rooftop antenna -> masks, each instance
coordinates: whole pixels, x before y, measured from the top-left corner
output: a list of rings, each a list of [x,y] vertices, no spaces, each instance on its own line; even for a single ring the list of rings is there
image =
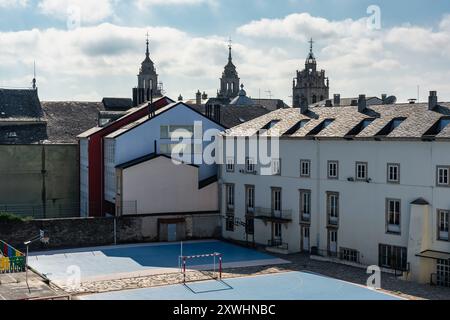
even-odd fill
[[[418,85],[417,88],[417,102],[420,102],[420,85]]]
[[[273,96],[271,90],[266,90],[268,91],[264,91],[268,94],[269,99],[272,99]]]
[[[36,64],[34,60],[33,73],[34,77],[33,75],[32,86],[33,90],[36,90],[37,86],[36,88]]]

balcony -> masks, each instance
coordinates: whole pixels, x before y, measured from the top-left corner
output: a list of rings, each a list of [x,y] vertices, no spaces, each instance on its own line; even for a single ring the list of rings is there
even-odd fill
[[[310,222],[311,220],[311,214],[309,213],[305,213],[304,211],[301,215],[301,222]]]
[[[268,246],[266,247],[266,251],[273,253],[282,254],[289,254],[289,247],[287,243],[283,243],[281,239],[273,239],[268,241]]]
[[[401,229],[399,225],[393,224],[388,224],[387,229],[387,231],[388,233],[399,234],[401,233]]]
[[[329,216],[328,220],[328,224],[331,226],[338,226],[339,222],[339,218],[335,216]]]
[[[255,219],[259,219],[265,221],[277,222],[282,223],[292,222],[292,210],[274,210],[270,208],[264,208],[258,207],[260,208],[255,208]]]

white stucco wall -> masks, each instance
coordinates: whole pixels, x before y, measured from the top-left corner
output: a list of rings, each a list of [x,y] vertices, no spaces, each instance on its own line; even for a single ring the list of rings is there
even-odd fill
[[[108,137],[104,138],[105,144],[104,152],[108,152],[106,146],[114,143],[114,153],[115,157],[114,162],[105,163],[105,199],[114,203],[115,199],[110,198],[115,186],[112,179],[106,179],[107,170],[118,165],[147,155],[155,152],[155,140],[157,144],[157,148],[156,152],[160,152],[159,148],[162,141],[166,143],[170,143],[170,139],[160,139],[160,128],[164,125],[194,125],[194,121],[201,121],[203,132],[210,129],[224,130],[221,126],[189,108],[183,104],[179,104],[171,109],[143,124],[132,129],[121,135],[114,138]],[[203,163],[199,165],[199,176],[198,181],[206,179],[216,174],[218,169],[216,165],[208,165]],[[202,146],[206,147],[210,142],[204,142]]]
[[[312,193],[312,212],[310,237],[311,245],[327,251],[326,191],[340,192],[340,217],[338,233],[338,248],[342,247],[359,250],[362,264],[378,264],[378,245],[383,244],[408,247],[411,202],[421,197],[430,202],[431,229],[430,250],[450,252],[450,242],[437,240],[437,209],[450,209],[450,188],[436,187],[436,165],[450,165],[450,142],[398,141],[346,141],[280,140],[280,153],[282,172],[281,176],[265,176],[240,173],[244,166],[237,165],[234,173],[227,173],[223,165],[221,169],[223,183],[235,183],[235,216],[243,220],[245,215],[245,184],[255,185],[255,207],[271,208],[271,187],[282,187],[282,209],[292,209],[294,220],[283,228],[283,242],[289,243],[289,251],[294,252],[300,251],[300,226],[299,189],[310,189]],[[401,199],[401,235],[394,235],[386,233],[385,207],[387,198]],[[271,236],[270,223],[266,226],[261,221],[255,220],[255,237],[257,242],[266,245]],[[372,182],[349,182],[348,178],[355,177],[355,163],[359,161],[368,163],[368,175]],[[401,184],[387,184],[387,163],[400,163]],[[330,159],[339,161],[339,180],[331,180],[327,179],[327,163]],[[301,178],[299,173],[300,159],[311,159],[311,178]],[[245,239],[244,227],[237,227],[234,233],[227,232],[224,227],[224,236],[241,240]],[[224,215],[225,192],[223,187],[222,194],[222,211]]]
[[[122,198],[124,203],[137,201],[137,214],[176,213],[199,212],[218,211],[218,191],[217,182],[210,185],[202,189],[198,189],[198,168],[190,165],[175,165],[172,160],[165,157],[160,157],[123,170],[122,174],[123,180]]]

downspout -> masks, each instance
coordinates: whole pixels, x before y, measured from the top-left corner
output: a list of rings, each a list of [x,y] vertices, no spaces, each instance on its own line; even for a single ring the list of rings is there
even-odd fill
[[[317,139],[315,139],[316,147],[316,156],[317,160],[316,167],[316,188],[317,192],[316,199],[317,216],[316,235],[317,247],[320,251],[320,236],[321,222],[322,214],[320,208],[321,191],[320,188],[320,167],[321,163],[320,148],[320,141]]]
[[[46,145],[42,144],[41,159],[41,166],[42,184],[41,197],[43,212],[43,218],[45,219],[47,215],[46,200],[46,157],[45,146]]]

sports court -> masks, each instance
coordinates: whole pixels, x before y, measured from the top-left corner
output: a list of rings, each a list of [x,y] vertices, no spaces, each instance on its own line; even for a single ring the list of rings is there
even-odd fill
[[[400,300],[400,298],[361,286],[311,273],[301,272],[289,272],[283,273],[240,278],[227,279],[223,281],[208,281],[159,287],[113,292],[83,296],[82,300],[252,300],[337,300]]]
[[[259,266],[264,266],[289,263],[290,262],[257,251],[215,240],[197,241],[184,242],[181,249],[181,243],[163,243],[115,246],[53,251],[32,254],[29,259],[29,265],[34,269],[56,283],[64,284],[66,280],[73,274],[73,266],[79,267],[81,272],[81,283],[89,282],[139,277],[160,274],[180,272],[180,255],[190,256],[219,253],[223,255],[223,268]],[[189,260],[187,268],[198,270],[214,268],[213,258],[208,257]]]

